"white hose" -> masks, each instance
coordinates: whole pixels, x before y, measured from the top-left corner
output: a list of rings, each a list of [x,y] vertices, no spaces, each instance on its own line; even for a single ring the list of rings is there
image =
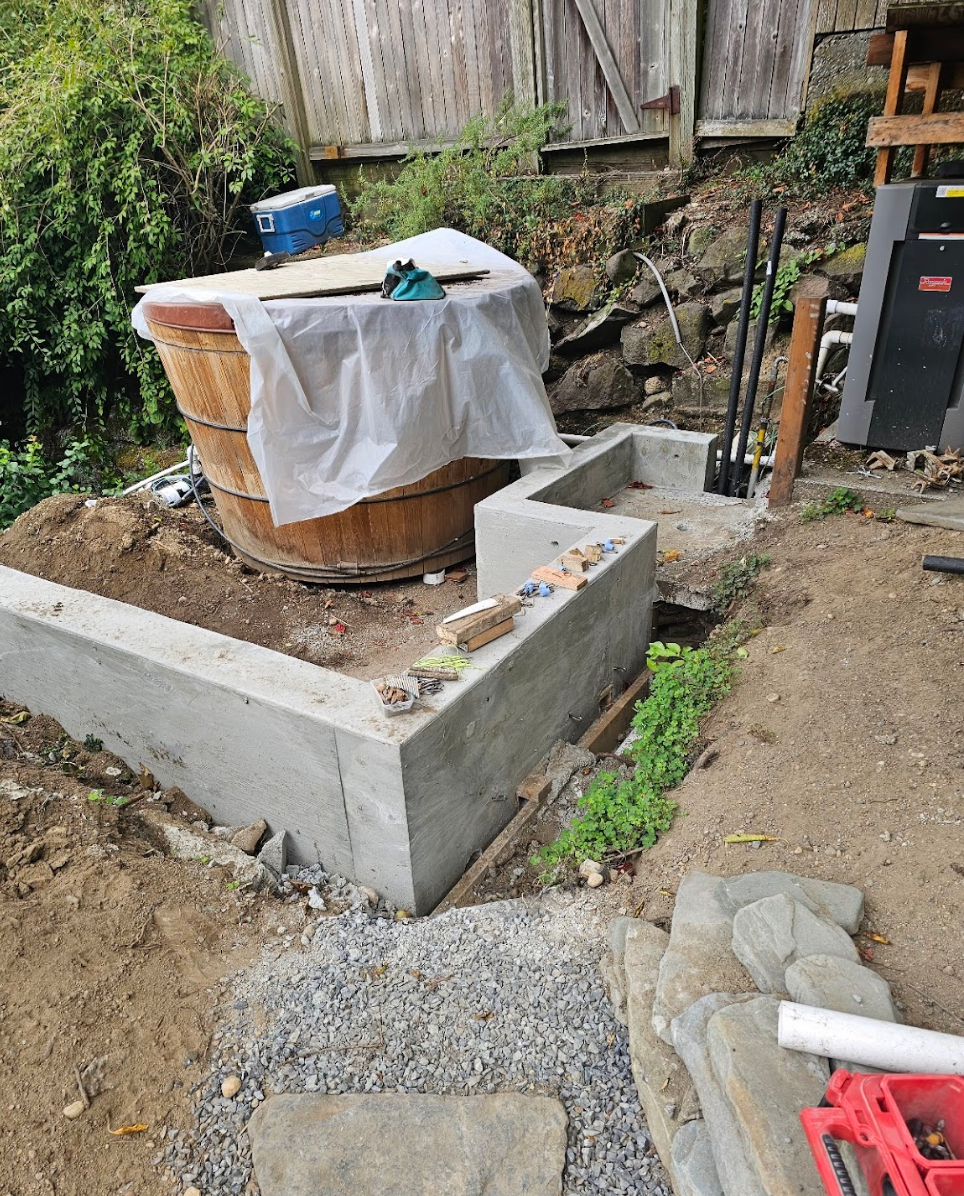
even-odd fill
[[[695,365],[686,350],[681,338],[678,324],[672,302],[661,273],[653,262],[644,254],[635,251],[634,256],[639,260],[646,264],[654,276],[663,296],[676,341],[690,362]]]
[[[839,344],[851,345],[854,333],[837,330],[833,330],[824,333],[821,338],[815,377],[819,379],[824,372],[831,348]]]
[[[778,1042],[781,1047],[889,1071],[931,1074],[964,1075],[964,1038],[956,1036],[784,1001],[779,1007]]]

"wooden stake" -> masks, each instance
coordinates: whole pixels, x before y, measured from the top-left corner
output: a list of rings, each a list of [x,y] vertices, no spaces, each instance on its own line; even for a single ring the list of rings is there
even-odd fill
[[[887,90],[884,108],[884,117],[899,115],[905,88],[908,66],[907,54],[908,32],[906,29],[895,32]],[[878,150],[874,182],[875,187],[888,183],[891,176],[894,152],[894,147],[885,147]]]
[[[823,328],[827,301],[825,296],[811,297],[801,296],[796,302],[774,466],[769,491],[770,508],[787,505],[791,501],[794,481],[799,472],[802,460],[805,436],[812,408],[819,343]]]
[[[933,114],[940,96],[943,64],[938,61],[928,66],[927,82],[923,100],[922,113],[926,115]],[[930,150],[928,146],[918,144],[915,149],[912,172],[912,177],[917,178],[924,176],[926,172]]]

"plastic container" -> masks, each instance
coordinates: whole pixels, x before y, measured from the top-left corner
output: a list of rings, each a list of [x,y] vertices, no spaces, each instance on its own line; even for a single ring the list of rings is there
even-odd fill
[[[319,185],[303,188],[266,199],[251,205],[263,247],[269,252],[299,253],[345,233],[339,198],[334,185]]]

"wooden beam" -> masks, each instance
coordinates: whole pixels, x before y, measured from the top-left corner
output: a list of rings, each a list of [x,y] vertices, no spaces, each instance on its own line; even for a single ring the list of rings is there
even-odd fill
[[[597,14],[593,0],[575,0],[576,7],[582,20],[623,125],[628,133],[637,133],[641,125],[636,110],[627,90]]]
[[[794,135],[797,129],[798,121],[794,119],[770,119],[748,120],[738,118],[731,120],[698,120],[694,131],[698,137],[771,138],[782,138]]]
[[[804,449],[804,440],[812,409],[817,359],[826,310],[826,296],[804,296],[796,299],[789,356],[773,471],[770,484],[768,505],[772,508],[786,505],[791,501],[794,481],[799,473]]]
[[[516,102],[534,106],[537,101],[536,68],[533,22],[533,4],[542,0],[509,0],[508,23],[508,36],[513,85],[513,97]]]
[[[944,65],[938,62],[930,64],[927,68],[928,78],[922,105],[922,114],[929,115],[934,114],[941,91],[941,79]],[[917,144],[915,148],[911,176],[915,178],[923,177],[926,172],[929,154],[929,146]]]
[[[958,26],[964,25],[964,4],[953,2],[939,2],[935,3],[907,4],[905,3],[889,4],[887,9],[886,26],[888,31],[907,29],[922,27],[931,29],[939,25]]]
[[[923,29],[914,31],[907,50],[908,65],[920,65],[936,61],[953,62],[964,60],[964,28],[951,27],[937,31]],[[869,40],[866,61],[867,66],[887,66],[891,63],[895,33],[890,33],[873,34]]]
[[[884,118],[892,118],[900,112],[905,88],[908,65],[907,61],[908,35],[906,31],[900,31],[895,34],[884,110]],[[890,181],[893,162],[893,148],[881,148],[878,153],[875,171],[874,186],[878,187]],[[868,132],[868,145],[872,143]],[[869,123],[872,129],[874,120]],[[904,144],[909,144],[905,139]]]
[[[303,87],[288,13],[287,0],[265,0],[263,11],[272,33],[276,54],[277,74],[281,96],[281,104],[288,132],[297,147],[296,164],[296,174],[299,185],[304,186],[314,183],[314,173],[308,148],[310,139]]]
[[[596,754],[607,752],[614,752],[630,727],[635,711],[636,703],[647,698],[651,676],[648,668],[634,679],[608,709],[597,718],[578,742],[580,746]]]
[[[955,145],[964,144],[964,113],[935,113],[928,116],[918,115],[890,116],[872,118],[869,123],[867,145],[875,147],[894,147],[918,145]]]

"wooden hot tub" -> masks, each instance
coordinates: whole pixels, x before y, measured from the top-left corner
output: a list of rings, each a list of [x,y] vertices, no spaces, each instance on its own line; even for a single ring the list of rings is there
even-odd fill
[[[398,579],[438,570],[466,559],[474,553],[473,506],[508,483],[509,462],[464,458],[431,473],[418,482],[370,497],[335,515],[274,527],[261,478],[247,445],[246,431],[250,402],[249,357],[236,336],[232,320],[220,304],[180,304],[150,300],[145,305],[145,315],[179,406],[202,462],[228,540],[240,558],[258,569],[279,572],[301,581],[346,584]]]

